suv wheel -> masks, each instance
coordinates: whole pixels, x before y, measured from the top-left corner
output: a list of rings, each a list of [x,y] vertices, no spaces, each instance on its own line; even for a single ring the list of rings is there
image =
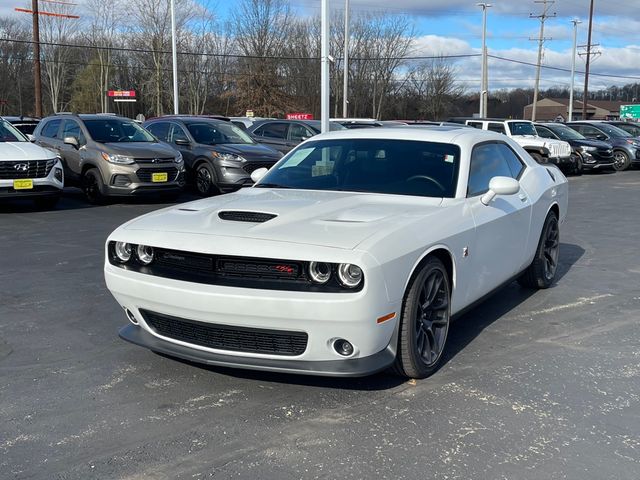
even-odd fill
[[[623,171],[629,168],[631,162],[629,155],[625,151],[621,150],[614,150],[614,161],[613,168],[617,171]]]
[[[96,205],[104,203],[105,199],[103,194],[104,184],[100,172],[95,168],[90,168],[85,174],[83,178],[83,187],[85,195],[89,203]]]
[[[202,196],[210,196],[218,194],[220,192],[216,184],[216,177],[211,166],[206,163],[201,163],[196,167],[195,178],[195,185],[197,193]]]

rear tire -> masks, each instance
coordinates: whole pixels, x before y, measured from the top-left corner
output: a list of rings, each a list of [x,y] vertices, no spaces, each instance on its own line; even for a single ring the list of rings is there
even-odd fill
[[[102,192],[104,191],[104,184],[100,173],[97,168],[91,168],[83,175],[83,189],[88,202],[94,205],[100,205],[105,203],[106,199]]]
[[[540,238],[533,262],[531,264],[517,280],[523,287],[537,289],[544,289],[548,288],[552,285],[557,269],[559,254],[559,224],[557,216],[554,211],[550,211],[547,215],[542,230]]]
[[[442,262],[437,257],[430,257],[412,281],[407,292],[403,305],[399,328],[398,350],[393,368],[394,372],[402,376],[413,378],[424,378],[431,375],[439,368],[446,343],[450,320],[450,300],[451,296],[450,283],[447,272]]]

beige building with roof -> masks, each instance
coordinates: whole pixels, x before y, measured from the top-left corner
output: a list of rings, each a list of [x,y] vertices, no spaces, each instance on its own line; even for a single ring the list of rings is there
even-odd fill
[[[536,112],[536,121],[569,121],[568,115],[569,99],[546,98],[538,101]],[[620,116],[620,106],[630,102],[590,100],[587,104],[587,120],[605,120],[618,119]],[[573,113],[573,120],[582,120],[582,109],[583,105],[581,101],[574,100]],[[523,118],[531,120],[532,112],[533,103],[524,107]]]

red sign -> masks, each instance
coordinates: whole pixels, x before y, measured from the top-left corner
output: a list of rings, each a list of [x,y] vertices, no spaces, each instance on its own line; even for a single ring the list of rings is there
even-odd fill
[[[286,119],[289,120],[313,120],[313,115],[309,113],[289,113],[287,114],[286,115]]]
[[[136,97],[136,92],[133,90],[127,90],[129,91],[121,90],[109,90],[108,92],[108,96],[111,97]]]

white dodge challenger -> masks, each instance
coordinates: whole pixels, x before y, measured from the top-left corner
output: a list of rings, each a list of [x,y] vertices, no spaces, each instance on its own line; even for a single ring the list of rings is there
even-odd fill
[[[234,193],[166,208],[134,219],[115,230],[106,241],[105,277],[107,286],[126,313],[129,323],[118,332],[123,339],[169,356],[220,366],[331,376],[364,376],[389,368],[407,377],[424,378],[438,369],[445,347],[451,318],[515,278],[526,288],[546,288],[552,284],[558,264],[560,227],[568,212],[568,181],[558,169],[537,164],[520,146],[504,135],[462,127],[411,128],[407,127],[339,131],[315,136],[298,146],[271,168],[252,172],[257,184]]]

